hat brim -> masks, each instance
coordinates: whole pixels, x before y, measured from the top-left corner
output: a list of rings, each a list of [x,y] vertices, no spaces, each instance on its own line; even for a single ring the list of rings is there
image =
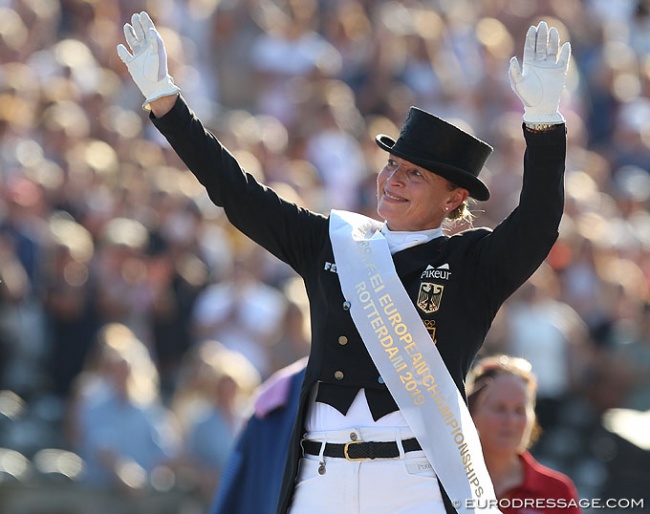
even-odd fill
[[[490,194],[486,185],[479,179],[473,175],[462,169],[442,162],[419,158],[393,149],[396,140],[385,134],[381,134],[376,136],[375,140],[377,145],[384,150],[396,156],[407,160],[433,173],[441,176],[458,186],[468,190],[470,196],[479,201],[486,201],[490,198]]]

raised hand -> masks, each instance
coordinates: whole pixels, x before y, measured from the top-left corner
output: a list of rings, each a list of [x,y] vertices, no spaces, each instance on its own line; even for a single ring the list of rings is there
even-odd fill
[[[117,54],[126,65],[135,83],[145,97],[143,108],[148,109],[151,102],[164,96],[178,95],[180,88],[174,84],[173,79],[168,73],[167,58],[164,43],[152,20],[145,11],[131,15],[131,24],[124,24],[124,32],[126,41],[131,51],[122,44],[117,45]]]
[[[524,121],[528,123],[562,123],[565,119],[559,111],[560,97],[565,85],[571,51],[570,42],[565,42],[560,49],[559,32],[554,28],[549,29],[547,24],[542,21],[536,26],[531,26],[527,32],[523,56],[523,69],[515,56],[510,59],[509,73],[511,86],[524,105]]]

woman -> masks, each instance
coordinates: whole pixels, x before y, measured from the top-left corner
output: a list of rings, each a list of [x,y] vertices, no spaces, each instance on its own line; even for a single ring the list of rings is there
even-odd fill
[[[381,512],[420,513],[472,511],[466,500],[493,496],[475,431],[465,405],[463,381],[499,307],[543,261],[555,241],[563,209],[563,179],[566,145],[564,118],[558,109],[571,51],[568,42],[559,48],[559,34],[544,23],[527,31],[523,70],[513,57],[509,74],[513,88],[523,102],[527,151],[524,161],[524,186],[519,207],[493,231],[476,228],[447,238],[442,229],[444,220],[466,216],[468,197],[483,201],[489,197],[488,188],[478,177],[492,147],[438,117],[412,107],[397,141],[386,135],[377,136],[377,144],[388,153],[388,161],[377,177],[378,213],[384,224],[351,213],[333,212],[328,216],[312,212],[280,198],[273,190],[258,183],[199,121],[186,104],[168,72],[164,44],[147,13],[139,13],[124,28],[130,51],[120,44],[117,51],[144,96],[151,119],[235,227],[290,266],[303,278],[310,302],[312,343],[286,465],[278,512],[295,514]]]
[[[503,514],[517,514],[528,512],[577,514],[581,512],[578,495],[575,486],[569,477],[542,465],[533,458],[528,449],[534,442],[536,430],[535,403],[537,384],[529,362],[524,359],[501,355],[483,359],[469,372],[467,389],[469,409],[480,436],[486,462],[499,502],[499,507]]]

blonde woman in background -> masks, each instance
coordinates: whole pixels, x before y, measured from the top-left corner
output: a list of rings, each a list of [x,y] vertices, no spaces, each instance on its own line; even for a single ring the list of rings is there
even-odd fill
[[[540,464],[529,452],[539,430],[535,413],[537,382],[530,363],[526,359],[502,355],[484,358],[469,372],[467,385],[468,407],[478,431],[485,459],[499,502],[499,507],[503,514],[546,513],[580,514],[579,498],[573,481],[567,476]]]

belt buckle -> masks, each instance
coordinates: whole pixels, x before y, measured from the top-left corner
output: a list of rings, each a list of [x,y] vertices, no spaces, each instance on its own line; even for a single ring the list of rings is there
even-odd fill
[[[363,443],[365,441],[359,440],[355,441],[350,441],[346,443],[345,443],[343,451],[346,460],[351,461],[355,461],[364,460],[365,458],[366,457],[351,458],[349,454],[349,447],[350,445],[359,444]]]

